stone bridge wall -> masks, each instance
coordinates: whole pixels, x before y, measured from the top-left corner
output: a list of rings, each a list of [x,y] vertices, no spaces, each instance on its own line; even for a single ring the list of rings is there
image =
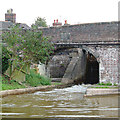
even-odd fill
[[[116,45],[112,46],[106,45],[104,46],[99,46],[95,47],[93,46],[89,46],[88,49],[93,49],[91,50],[96,51],[97,54],[98,52],[98,56],[97,60],[99,63],[99,81],[105,83],[106,83],[110,82],[114,84],[114,83],[118,83],[119,81],[119,77],[120,75],[119,70],[118,68],[120,64],[120,60],[119,55],[120,50],[119,46]]]
[[[87,49],[84,48],[83,44],[81,49],[84,49],[88,52],[91,52],[97,60],[99,63],[99,81],[101,82],[108,83],[106,82],[118,83],[119,78],[120,74],[118,67],[120,67],[119,52],[120,52],[119,45],[110,45],[108,44],[118,42],[118,22],[104,22],[100,23],[96,23],[84,24],[72,25],[56,27],[44,28],[38,30],[42,30],[43,34],[43,36],[47,36],[50,37],[50,41],[56,43],[94,43],[97,45],[87,45],[85,46]],[[70,52],[69,50],[69,55],[65,54],[66,55],[55,55],[52,60],[53,60],[53,62],[51,61],[52,70],[56,70],[56,74],[55,72],[54,75],[58,76],[64,76],[65,74],[65,72],[69,66],[71,60],[70,57]],[[95,43],[107,43],[108,45],[98,45]],[[64,48],[63,51],[61,51],[62,54],[65,53]],[[75,64],[79,64],[81,63],[77,63]],[[75,56],[78,57],[79,55]],[[58,69],[61,68],[63,69]],[[56,66],[57,64],[57,68]]]
[[[45,36],[49,36],[51,37],[51,41],[55,43],[62,43],[60,42],[67,43],[65,42],[70,43],[68,42],[73,43],[90,42],[97,42],[101,41],[105,42],[114,41],[118,40],[118,22],[103,22],[99,23],[95,23],[83,24],[72,25],[56,27],[44,28],[38,29],[43,31],[43,35]]]
[[[103,46],[99,45],[97,46],[86,46],[88,50],[86,54],[83,54],[82,51],[79,55],[78,53],[78,48],[76,48],[65,50],[60,51],[59,54],[54,55],[52,59],[50,60],[49,65],[51,77],[56,78],[62,78],[62,81],[66,83],[66,82],[70,82],[76,80],[80,81],[79,82],[83,81],[84,83],[84,77],[86,73],[85,71],[86,69],[86,59],[81,59],[87,57],[83,55],[90,54],[95,55],[92,53],[97,53],[97,57],[96,60],[98,61],[99,65],[99,82],[102,83],[100,82],[106,83],[110,82],[114,84],[119,83],[119,77],[120,75],[118,67],[120,66],[120,62],[118,52],[119,54],[120,50],[119,47],[115,45],[116,46]],[[82,48],[80,48],[79,49],[83,50],[87,50],[86,49]],[[67,50],[67,55],[66,53]]]

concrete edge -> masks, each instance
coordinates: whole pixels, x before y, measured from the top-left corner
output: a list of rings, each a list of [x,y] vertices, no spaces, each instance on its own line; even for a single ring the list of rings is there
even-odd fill
[[[120,95],[120,91],[119,93],[117,92],[115,93],[110,93],[98,94],[85,94],[84,97],[90,97],[97,96],[101,96],[114,95]]]
[[[117,89],[112,88],[114,89],[110,88],[112,89],[106,88],[88,88],[86,94],[84,95],[85,97],[98,96],[112,95],[119,95],[120,93],[119,89],[115,88]]]
[[[37,91],[46,91],[51,90],[55,88],[62,89],[60,88],[70,87],[73,85],[71,84],[66,84],[62,85],[57,85],[43,86],[29,88],[17,89],[12,90],[8,90],[0,91],[0,95],[1,97],[5,97],[11,95],[15,95],[26,94],[33,93]],[[98,88],[100,89],[96,88],[87,88],[87,91],[85,95],[83,96],[86,97],[96,96],[111,95],[116,95],[120,94],[120,90],[119,92],[118,89],[110,89],[106,88],[108,89]]]
[[[29,88],[17,89],[12,90],[8,90],[0,91],[0,95],[1,97],[5,97],[11,95],[17,95],[24,94],[33,93],[37,91],[46,91],[51,90],[55,88],[59,88],[57,89],[62,88],[73,86],[70,84],[65,84],[63,85],[56,85],[42,86]]]

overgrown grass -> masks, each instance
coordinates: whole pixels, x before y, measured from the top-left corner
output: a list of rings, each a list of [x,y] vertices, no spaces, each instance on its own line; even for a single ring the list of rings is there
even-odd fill
[[[108,82],[109,83],[105,83],[101,82],[103,83],[99,83],[96,85],[107,86],[112,86],[112,83]]]
[[[115,82],[114,85],[114,86],[118,86]]]
[[[0,75],[0,81],[2,81],[2,84],[0,84],[0,87],[2,87],[2,90],[7,90],[16,89],[25,88],[29,86],[30,87],[31,86],[32,87],[36,87],[42,85],[51,85],[51,80],[49,78],[39,75],[41,74],[36,74],[35,70],[31,69],[33,70],[30,70],[30,74],[28,75],[26,75],[26,80],[21,84],[15,80],[11,80],[9,84],[8,78],[6,75],[5,77],[3,76],[1,77]]]
[[[52,82],[52,85],[63,85],[63,83],[59,82]]]
[[[11,80],[9,84],[8,80],[4,77],[0,78],[2,79],[2,90],[7,90],[16,89],[25,88],[25,86],[24,85],[20,85],[17,81],[13,80]]]
[[[30,86],[35,87],[42,85],[51,85],[51,80],[48,78],[44,76],[39,75],[41,74],[36,74],[35,70],[33,69],[31,69],[30,72],[30,74],[26,75],[26,81],[25,82],[30,85]]]

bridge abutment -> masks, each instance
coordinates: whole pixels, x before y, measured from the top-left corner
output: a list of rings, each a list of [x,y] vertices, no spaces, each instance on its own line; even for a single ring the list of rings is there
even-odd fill
[[[72,82],[76,84],[79,84],[84,82],[84,80],[86,72],[86,53],[81,50],[83,49],[79,48],[77,49],[78,51],[78,55],[77,56],[73,56],[72,59],[69,64],[62,79],[62,83],[67,83]]]
[[[113,84],[118,84],[119,80],[119,68],[118,70],[119,62],[119,56],[118,58],[119,50],[119,46],[101,46],[97,48],[97,50],[99,53],[100,65],[99,72],[100,78],[99,76],[100,82],[107,83],[109,82]]]

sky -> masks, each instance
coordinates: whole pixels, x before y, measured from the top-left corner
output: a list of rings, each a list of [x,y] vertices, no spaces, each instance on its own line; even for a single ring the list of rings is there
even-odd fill
[[[5,13],[6,13],[8,9],[12,8],[14,13],[16,13],[16,21],[19,23],[25,23],[29,25],[29,26],[33,23],[34,23],[38,16],[39,17],[45,18],[48,25],[52,26],[52,24],[56,19],[63,24],[66,19],[69,24],[73,24],[92,23],[98,22],[117,21],[118,19],[118,4],[119,0],[0,0],[0,21],[4,21],[5,19]]]

